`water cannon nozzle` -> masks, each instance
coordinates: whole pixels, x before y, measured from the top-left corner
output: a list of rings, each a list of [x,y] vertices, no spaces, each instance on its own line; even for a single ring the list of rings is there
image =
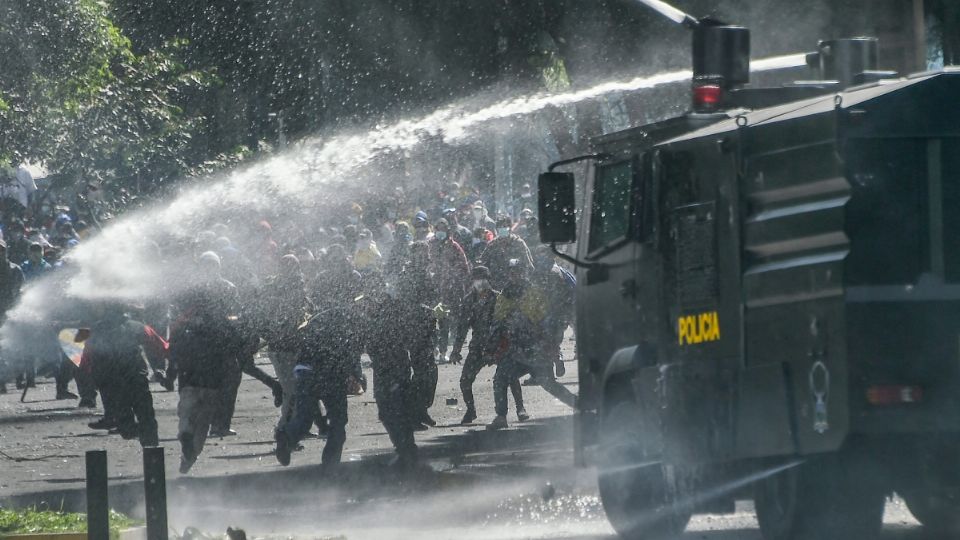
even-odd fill
[[[683,25],[689,28],[694,29],[700,25],[700,21],[694,17],[682,11],[662,0],[637,0],[676,23]]]

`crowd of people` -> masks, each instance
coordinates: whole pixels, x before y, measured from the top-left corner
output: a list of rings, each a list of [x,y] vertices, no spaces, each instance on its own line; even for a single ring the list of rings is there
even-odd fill
[[[231,421],[242,374],[249,374],[269,387],[280,410],[275,432],[276,458],[284,466],[314,425],[327,437],[322,456],[323,468],[337,465],[347,436],[347,397],[368,389],[360,358],[366,353],[372,366],[372,389],[379,415],[395,449],[397,466],[407,468],[418,462],[414,433],[437,425],[430,413],[438,382],[438,363],[463,364],[460,385],[466,409],[462,424],[473,424],[480,416],[472,385],[486,366],[494,366],[494,414],[486,429],[507,428],[509,387],[518,421],[528,420],[520,379],[529,374],[533,380],[564,375],[560,346],[566,329],[572,323],[574,278],[537,239],[537,223],[527,198],[520,197],[518,215],[491,215],[478,191],[452,183],[433,200],[410,202],[402,190],[333,208],[319,225],[277,215],[264,219],[215,221],[188,240],[150,241],[157,260],[178,268],[178,285],[139,304],[102,300],[86,302],[76,312],[58,318],[76,321],[75,342],[83,345],[78,367],[58,349],[53,360],[1,351],[7,367],[0,374],[0,391],[12,373],[19,386],[30,387],[38,367],[49,362],[57,366],[57,399],[80,399],[80,406],[95,407],[98,393],[105,413],[89,427],[109,430],[146,446],[158,444],[158,430],[149,386],[152,382],[179,392],[177,436],[181,447],[180,471],[188,472],[202,452],[207,437],[232,436]],[[0,244],[0,256],[8,261],[0,281],[0,312],[15,306],[21,289],[45,272],[57,272],[60,256],[49,262],[36,232],[15,224],[4,229],[8,244]],[[67,251],[84,240],[81,223],[67,212],[40,234],[53,247]],[[36,330],[36,342],[53,343],[60,326]],[[261,352],[271,359],[275,377],[261,370],[253,360]],[[66,386],[75,377],[79,396]]]

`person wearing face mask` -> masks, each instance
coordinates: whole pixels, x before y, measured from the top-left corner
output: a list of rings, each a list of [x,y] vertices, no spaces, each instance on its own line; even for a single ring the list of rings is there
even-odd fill
[[[477,201],[472,207],[473,229],[480,227],[493,231],[496,225],[493,219],[489,217],[486,209],[482,201]]]
[[[458,320],[455,340],[450,358],[453,364],[461,363],[462,351],[468,330],[472,331],[468,354],[463,366],[460,378],[460,387],[467,410],[461,422],[462,425],[472,424],[477,418],[477,414],[472,386],[481,370],[485,367],[493,364],[493,355],[488,353],[493,313],[499,292],[492,288],[489,281],[490,273],[486,267],[476,265],[471,272],[472,284],[469,291],[462,301],[461,316]],[[512,380],[510,386],[516,402],[522,403],[522,391],[518,380]]]
[[[512,221],[509,217],[501,217],[496,224],[496,231],[497,235],[486,247],[479,259],[480,264],[490,269],[492,286],[501,291],[505,285],[504,279],[507,275],[510,261],[515,259],[521,261],[525,270],[529,271],[533,269],[533,260],[527,244],[518,236],[511,233]]]
[[[372,272],[379,271],[382,265],[382,256],[377,245],[373,240],[371,231],[368,229],[364,229],[360,232],[357,244],[357,248],[353,258],[354,266],[361,274],[366,274]]]
[[[471,264],[477,264],[487,246],[488,243],[493,237],[492,233],[483,227],[477,227],[473,232],[470,244],[463,246],[467,254],[468,260]]]

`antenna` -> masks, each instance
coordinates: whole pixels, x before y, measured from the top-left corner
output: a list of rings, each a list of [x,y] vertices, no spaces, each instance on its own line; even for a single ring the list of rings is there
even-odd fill
[[[698,27],[700,23],[697,19],[690,15],[661,0],[637,0],[676,23],[686,26],[692,29]]]

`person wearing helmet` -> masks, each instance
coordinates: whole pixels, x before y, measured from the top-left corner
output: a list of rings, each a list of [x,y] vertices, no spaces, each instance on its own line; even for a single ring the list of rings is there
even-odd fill
[[[426,212],[418,211],[413,220],[413,229],[414,227],[413,241],[428,241],[431,237],[431,233],[429,219]]]

